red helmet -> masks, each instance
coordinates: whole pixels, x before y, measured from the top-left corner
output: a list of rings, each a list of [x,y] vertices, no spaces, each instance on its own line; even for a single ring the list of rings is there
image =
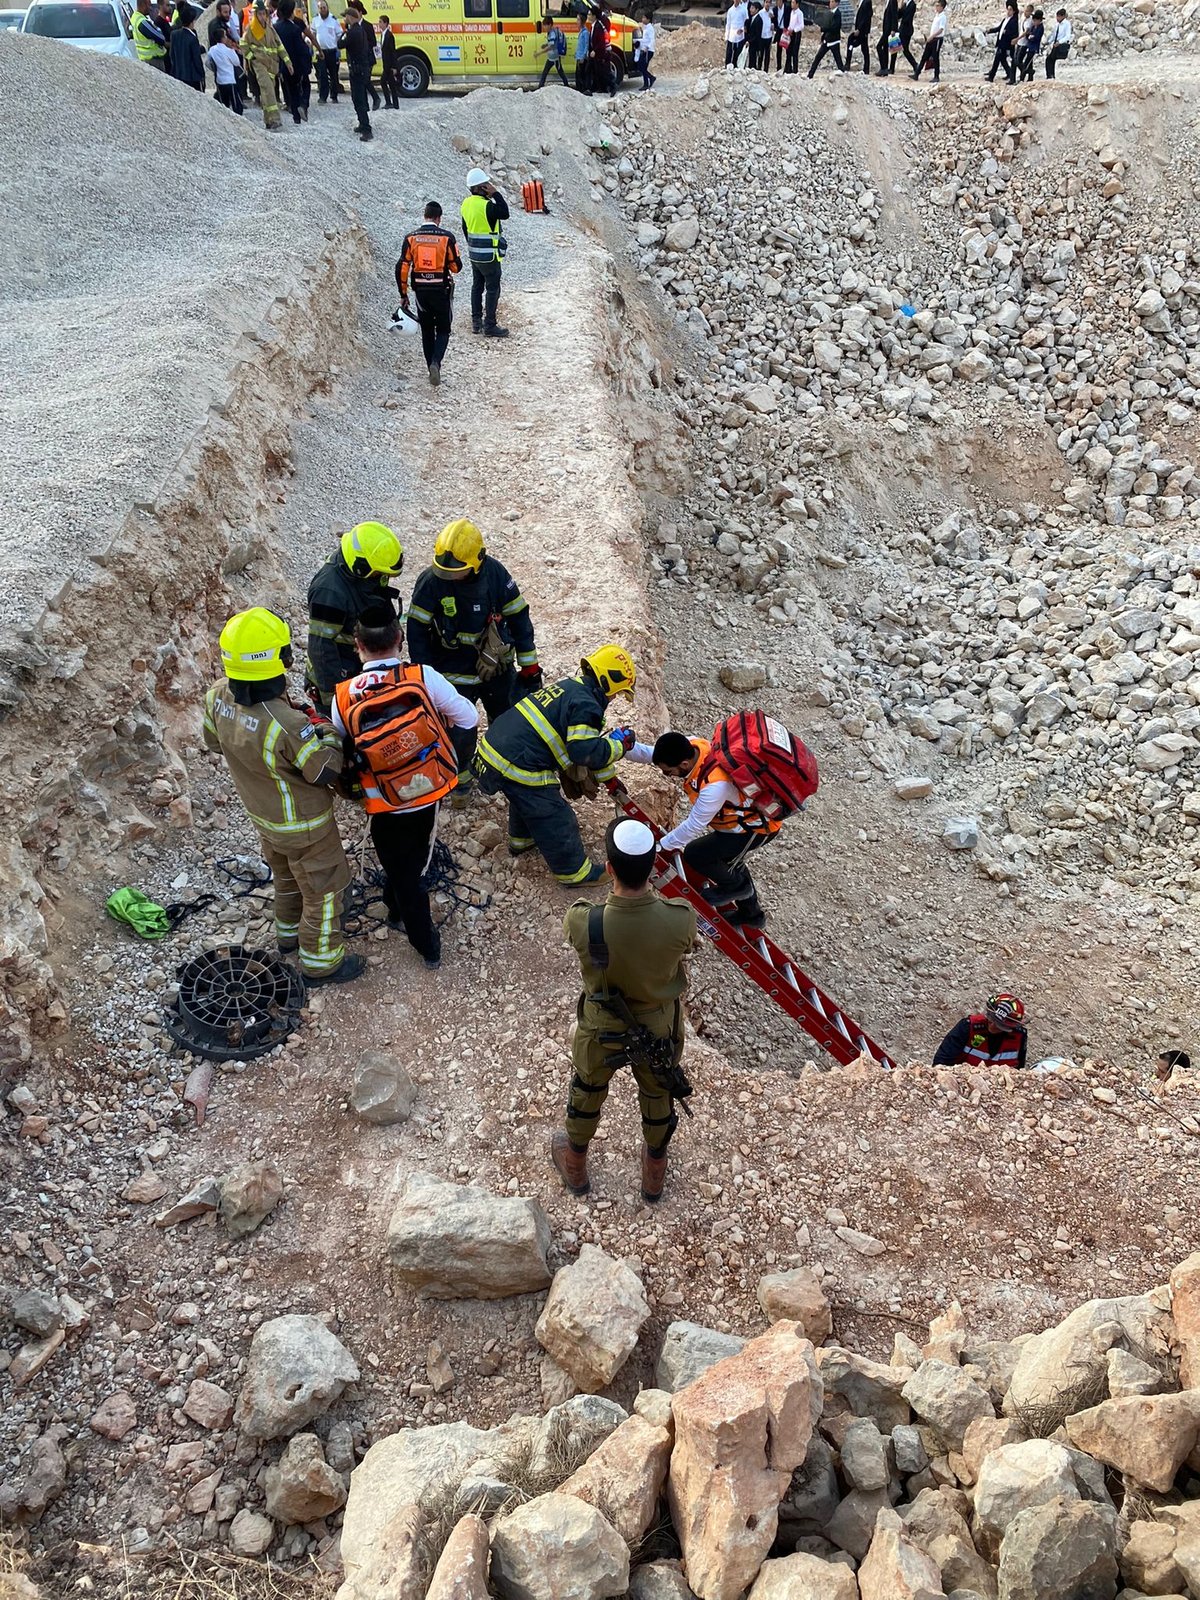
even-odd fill
[[[1021,1000],[1011,993],[1001,992],[989,996],[985,1003],[985,1013],[989,1021],[1005,1027],[1022,1027],[1026,1011]]]

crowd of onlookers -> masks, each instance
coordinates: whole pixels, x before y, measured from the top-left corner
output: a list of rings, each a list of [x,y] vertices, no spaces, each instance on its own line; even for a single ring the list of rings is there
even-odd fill
[[[942,49],[947,25],[947,0],[936,0],[918,60],[913,53],[917,0],[884,0],[878,32],[874,28],[874,0],[859,0],[843,57],[843,18],[837,3],[820,13],[815,28],[819,41],[806,70],[810,79],[827,55],[838,72],[855,70],[856,56],[861,54],[861,71],[870,74],[873,54],[878,77],[895,74],[898,59],[903,56],[916,80],[929,68],[934,82],[940,81]],[[732,0],[725,17],[725,66],[769,72],[773,56],[775,72],[798,74],[806,20],[800,4],[787,0]],[[1072,32],[1066,9],[1059,8],[1048,26],[1042,9],[1027,5],[1023,17],[1018,15],[1018,0],[1006,0],[1005,19],[987,32],[996,36],[995,56],[988,77],[991,82],[1002,68],[1009,83],[1032,80],[1038,56],[1045,55],[1045,77],[1054,79],[1056,66],[1069,54]]]

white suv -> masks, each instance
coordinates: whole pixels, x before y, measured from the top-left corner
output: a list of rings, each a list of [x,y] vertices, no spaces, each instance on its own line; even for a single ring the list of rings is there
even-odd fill
[[[21,31],[60,40],[80,48],[101,53],[137,57],[130,30],[131,8],[121,0],[34,0],[25,14]]]

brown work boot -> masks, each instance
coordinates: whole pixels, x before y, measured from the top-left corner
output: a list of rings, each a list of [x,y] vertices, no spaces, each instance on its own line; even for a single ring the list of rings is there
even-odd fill
[[[642,1194],[645,1201],[651,1204],[657,1203],[663,1192],[667,1175],[668,1157],[665,1148],[656,1156],[647,1145],[643,1144],[641,1163],[641,1178]]]
[[[553,1134],[551,1144],[551,1160],[565,1187],[575,1195],[584,1195],[590,1191],[590,1183],[587,1166],[587,1148],[579,1149],[572,1144],[564,1130],[558,1130]]]

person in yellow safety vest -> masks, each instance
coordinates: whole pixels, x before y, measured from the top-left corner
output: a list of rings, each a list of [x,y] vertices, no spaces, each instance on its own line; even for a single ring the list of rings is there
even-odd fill
[[[282,125],[275,87],[276,80],[279,74],[290,70],[290,63],[283,46],[271,22],[266,0],[255,0],[252,18],[242,34],[241,48],[246,70],[257,88],[267,131],[282,131]]]
[[[150,20],[153,0],[137,0],[130,24],[135,49],[138,59],[165,73],[168,50],[167,38],[156,23]]]
[[[692,803],[688,816],[661,837],[659,848],[671,853],[682,850],[684,863],[711,881],[700,891],[708,902],[725,908],[725,919],[739,926],[762,928],[767,920],[745,860],[750,852],[763,846],[779,831],[782,824],[746,800],[720,767],[705,768],[711,749],[709,741],[671,731],[662,734],[653,747],[637,742],[628,753],[629,760],[653,764],[666,774],[681,779]]]
[[[502,260],[507,248],[500,224],[510,216],[508,204],[484,170],[476,167],[467,173],[468,194],[461,206],[462,226],[472,270],[471,310],[473,331],[493,338],[506,338],[509,330],[497,325],[497,310],[501,288]]]
[[[342,742],[329,722],[296,708],[287,696],[286,672],[293,661],[289,626],[273,612],[256,607],[231,616],[219,638],[226,680],[210,688],[205,699],[203,738],[207,748],[223,756],[242,802],[259,836],[260,848],[274,880],[276,934],[281,952],[299,951],[301,968],[308,984],[343,983],[365,971],[364,958],[346,953],[342,929],[343,895],[352,878],[334,815],[332,790],[343,770]]]

